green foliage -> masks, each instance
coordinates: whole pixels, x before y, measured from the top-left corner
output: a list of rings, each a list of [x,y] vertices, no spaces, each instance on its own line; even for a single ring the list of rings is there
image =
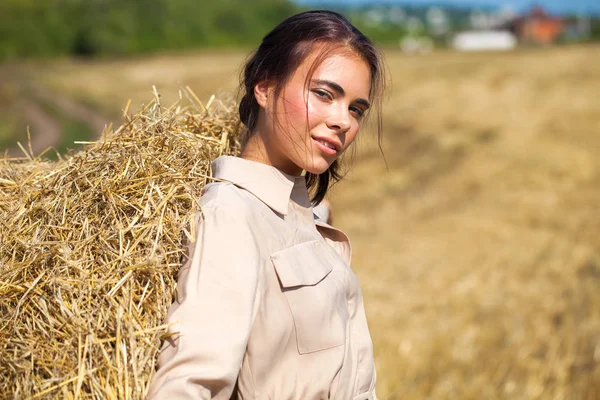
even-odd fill
[[[596,41],[600,40],[600,18],[593,18],[591,22],[590,40],[592,40]]]
[[[255,43],[272,27],[286,17],[298,11],[297,7],[287,0],[259,0],[251,2],[242,0],[223,0],[219,1],[191,0],[1,0],[0,5],[0,60],[68,55],[96,56],[137,54],[164,49],[178,49],[221,46],[236,47]]]

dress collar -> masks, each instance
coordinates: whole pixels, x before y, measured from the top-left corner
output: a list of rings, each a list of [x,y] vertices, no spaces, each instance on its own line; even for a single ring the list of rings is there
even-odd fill
[[[212,176],[217,180],[228,181],[248,191],[276,212],[287,216],[290,198],[304,207],[311,207],[307,193],[305,177],[301,176],[294,176],[286,174],[272,166],[249,160],[231,156],[220,156],[212,162]]]

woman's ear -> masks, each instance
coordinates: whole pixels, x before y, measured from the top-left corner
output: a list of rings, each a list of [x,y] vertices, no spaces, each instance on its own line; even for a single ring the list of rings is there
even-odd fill
[[[269,97],[271,90],[271,88],[267,81],[263,81],[256,84],[254,88],[254,95],[256,100],[260,107],[265,108],[267,107]]]

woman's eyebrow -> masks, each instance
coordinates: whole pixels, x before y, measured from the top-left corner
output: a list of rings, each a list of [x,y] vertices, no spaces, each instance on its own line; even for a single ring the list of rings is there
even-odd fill
[[[339,95],[341,96],[345,95],[345,92],[343,88],[338,84],[334,82],[327,80],[314,79],[313,83],[321,85],[325,85],[329,87],[333,90]],[[369,101],[363,98],[358,98],[354,101],[360,104],[364,107],[369,109],[370,105]]]
[[[361,104],[364,108],[365,110],[369,108],[370,108],[370,104],[368,100],[361,98],[359,98],[355,100],[356,103]]]
[[[320,85],[324,85],[328,86],[333,90],[342,96],[346,94],[343,88],[338,84],[334,82],[327,80],[323,80],[315,79],[317,80],[313,80],[313,82]]]

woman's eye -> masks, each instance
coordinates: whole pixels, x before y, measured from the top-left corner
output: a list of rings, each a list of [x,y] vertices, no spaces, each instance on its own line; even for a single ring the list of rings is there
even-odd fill
[[[350,107],[350,111],[355,114],[355,115],[357,118],[361,118],[364,114],[364,110],[362,108],[358,107]]]
[[[313,92],[319,97],[323,99],[330,100],[332,99],[330,94],[326,91],[321,89],[314,89]]]

